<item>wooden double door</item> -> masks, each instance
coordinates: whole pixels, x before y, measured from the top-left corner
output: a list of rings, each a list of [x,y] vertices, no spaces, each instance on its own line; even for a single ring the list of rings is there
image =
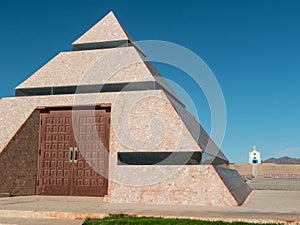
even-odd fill
[[[87,196],[103,196],[107,194],[108,182],[108,162],[109,140],[110,118],[110,108],[100,108],[95,110],[87,109],[61,109],[49,109],[41,110],[40,133],[40,140],[38,158],[37,193],[39,195]]]

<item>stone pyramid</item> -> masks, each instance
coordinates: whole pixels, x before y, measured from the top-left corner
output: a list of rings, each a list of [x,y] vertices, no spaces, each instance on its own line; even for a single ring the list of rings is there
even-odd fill
[[[73,43],[73,51],[60,53],[16,88],[16,98],[3,98],[0,102],[0,128],[2,132],[0,136],[0,170],[4,172],[0,173],[0,192],[12,192],[17,195],[26,195],[39,194],[36,190],[36,185],[41,185],[37,174],[41,174],[37,169],[40,138],[39,130],[42,125],[41,115],[44,110],[56,110],[62,107],[69,108],[80,106],[95,106],[104,108],[111,113],[110,120],[108,171],[109,171],[107,191],[105,199],[111,202],[126,203],[169,204],[219,205],[241,205],[251,190],[236,172],[216,165],[228,165],[228,160],[222,152],[194,117],[186,110],[184,105],[158,71],[151,63],[118,21],[114,14],[111,12]],[[22,159],[21,163],[15,156],[16,151]],[[189,155],[191,160],[182,159]],[[159,160],[168,158],[162,164]],[[164,177],[158,181],[154,179],[158,177]]]

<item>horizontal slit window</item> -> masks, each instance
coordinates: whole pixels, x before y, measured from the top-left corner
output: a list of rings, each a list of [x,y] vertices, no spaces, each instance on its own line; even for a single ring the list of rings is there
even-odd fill
[[[118,155],[118,165],[199,165],[201,161],[202,156],[202,152],[119,152]]]

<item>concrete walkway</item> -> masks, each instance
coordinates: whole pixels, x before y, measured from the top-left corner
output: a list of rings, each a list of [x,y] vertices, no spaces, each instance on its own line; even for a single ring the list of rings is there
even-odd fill
[[[19,224],[62,225],[60,224],[80,225],[84,219],[89,217],[96,218],[102,218],[110,214],[131,214],[139,216],[157,216],[183,218],[192,218],[204,220],[242,221],[249,222],[267,222],[300,224],[300,191],[263,191],[257,190],[252,192],[242,207],[218,207],[196,206],[141,205],[135,204],[116,204],[102,203],[102,198],[74,197],[59,197],[37,196],[6,198],[0,198],[0,224]]]

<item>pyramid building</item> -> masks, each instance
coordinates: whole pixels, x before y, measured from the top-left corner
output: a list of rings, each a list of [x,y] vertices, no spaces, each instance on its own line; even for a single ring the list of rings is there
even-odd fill
[[[121,25],[112,12],[110,13],[72,44],[72,52],[60,53],[16,88],[16,97],[0,99],[0,193],[8,193],[12,195],[52,195],[95,196],[104,197],[104,201],[116,203],[171,204],[231,206],[242,204],[251,190],[236,171],[225,168],[229,161],[194,117],[186,110],[185,106]]]

